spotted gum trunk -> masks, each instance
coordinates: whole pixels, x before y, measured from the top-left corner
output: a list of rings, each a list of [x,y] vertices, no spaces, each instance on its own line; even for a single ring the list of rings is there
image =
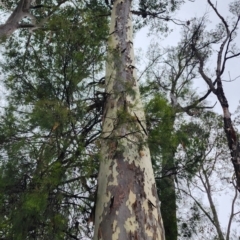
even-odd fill
[[[100,239],[109,240],[126,240],[130,239],[141,240],[164,240],[164,231],[160,211],[160,205],[157,194],[149,149],[147,145],[147,133],[145,123],[145,118],[136,77],[136,68],[135,70],[132,36],[132,18],[130,10],[131,4],[131,0],[115,0],[111,16],[111,20],[108,57],[106,71],[106,91],[107,97],[103,117],[103,131],[101,137],[101,158],[98,182],[97,204],[96,207],[94,240]]]

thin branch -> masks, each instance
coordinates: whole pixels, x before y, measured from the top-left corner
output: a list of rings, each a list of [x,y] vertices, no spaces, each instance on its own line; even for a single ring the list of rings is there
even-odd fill
[[[231,211],[229,220],[228,225],[226,237],[226,240],[229,240],[230,233],[232,221],[234,216],[234,206],[237,198],[238,192],[236,186],[234,186],[235,192],[235,193],[232,203],[231,207]]]
[[[240,75],[236,77],[233,79],[232,80],[229,72],[229,79],[231,80],[223,80],[221,81],[227,82],[231,82],[236,81],[239,77],[240,79]]]
[[[217,9],[212,3],[210,0],[208,0],[209,5],[210,5],[219,18],[220,18],[224,25],[226,29],[227,32],[228,30],[228,35],[230,33],[229,30],[227,22],[225,20],[222,15],[221,16]]]
[[[229,35],[229,38],[225,52],[224,57],[223,63],[221,71],[221,75],[223,74],[227,60],[240,55],[240,53],[236,54],[231,55],[233,56],[227,57],[227,55],[230,44],[232,40],[232,35],[237,28],[240,18],[240,16],[239,16],[235,24],[235,25]]]
[[[214,226],[215,226],[215,225],[214,221],[210,215],[200,203],[197,199],[192,196],[193,195],[184,190],[180,188],[178,189],[187,195],[192,198],[197,205],[207,217]]]

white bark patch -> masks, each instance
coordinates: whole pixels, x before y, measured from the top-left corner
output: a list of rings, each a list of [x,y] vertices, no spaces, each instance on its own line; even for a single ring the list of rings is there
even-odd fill
[[[136,221],[136,217],[135,216],[131,216],[133,217],[129,217],[126,221],[125,220],[124,227],[128,233],[130,230],[130,232],[134,232],[138,227],[138,225]]]
[[[134,203],[136,200],[136,194],[135,194],[130,190],[129,196],[127,201],[126,204],[130,212],[131,216],[132,217],[127,218],[127,219],[124,224],[124,228],[128,231],[134,232],[137,229],[138,225],[136,221],[136,217],[132,207]]]
[[[115,161],[112,167],[112,175],[113,181],[110,181],[108,185],[109,186],[110,186],[118,185],[117,177],[118,173],[117,168],[117,164]]]
[[[133,214],[132,204],[136,201],[136,194],[134,194],[130,189],[129,197],[128,198],[128,202],[127,200],[126,204],[128,207],[131,214]]]
[[[112,240],[118,240],[118,237],[120,233],[120,228],[116,225],[119,223],[115,220],[114,219],[113,226],[113,233]]]

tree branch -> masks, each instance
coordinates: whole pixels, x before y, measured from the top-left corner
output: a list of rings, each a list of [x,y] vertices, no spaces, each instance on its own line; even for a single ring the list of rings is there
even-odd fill
[[[19,25],[19,23],[24,17],[29,16],[29,11],[31,3],[32,0],[20,0],[17,6],[8,19],[5,24],[0,25],[0,38],[4,37],[8,37],[10,35],[16,30],[18,29]]]

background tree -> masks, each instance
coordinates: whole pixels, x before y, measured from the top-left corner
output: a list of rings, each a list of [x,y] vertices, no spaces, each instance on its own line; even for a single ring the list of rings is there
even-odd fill
[[[179,177],[179,191],[183,194],[180,202],[179,203],[180,207],[185,208],[186,214],[180,213],[181,223],[179,227],[182,239],[201,239],[208,235],[207,239],[232,239],[237,238],[238,234],[234,231],[233,226],[236,227],[239,211],[239,203],[237,199],[238,194],[231,171],[231,168],[226,160],[230,156],[227,152],[227,146],[222,126],[223,125],[221,117],[211,112],[207,112],[201,115],[202,122],[198,123],[199,131],[196,139],[193,138],[191,144],[187,146],[179,152],[179,157],[182,158],[192,159],[201,158],[200,164],[195,169],[195,174],[188,178]],[[229,205],[224,207],[230,210],[228,216],[226,216],[226,221],[220,222],[219,217],[221,209],[217,204],[220,199],[224,197],[226,202],[226,196],[228,196]],[[187,204],[190,208],[186,209]]]
[[[175,185],[174,180],[177,177],[175,175],[179,172],[178,163],[174,157],[176,150],[179,145],[186,147],[186,140],[193,132],[186,128],[184,133],[178,130],[178,134],[174,133],[175,120],[179,113],[184,112],[196,117],[200,114],[204,107],[198,104],[208,97],[212,89],[207,90],[205,94],[199,98],[191,91],[189,87],[195,78],[199,77],[196,69],[201,62],[196,56],[196,52],[192,47],[192,40],[190,40],[194,33],[193,29],[187,24],[183,27],[184,31],[182,40],[176,50],[171,49],[163,50],[159,53],[155,50],[158,46],[154,45],[153,50],[150,54],[151,58],[151,62],[147,68],[148,79],[152,79],[142,88],[147,97],[152,99],[148,104],[147,110],[149,114],[149,125],[153,135],[152,144],[150,144],[151,152],[157,159],[156,169],[162,167],[162,174],[159,180],[164,185],[159,193],[163,195],[159,198],[162,200],[161,208],[166,232],[166,238],[173,239],[177,239],[176,203]],[[213,31],[200,37],[199,36],[197,41],[202,52],[206,58],[206,62],[210,58],[213,44],[221,42],[223,36]],[[194,165],[186,163],[186,171],[195,172],[190,169],[196,169]],[[166,137],[164,141],[158,135],[159,132],[164,132]],[[164,159],[164,149],[169,157]],[[171,100],[172,107],[167,103],[167,99]],[[192,21],[192,27],[197,22],[196,19]],[[235,27],[238,21],[233,24],[235,32]],[[169,94],[168,98],[162,96],[167,94]],[[233,57],[239,56],[237,52]],[[184,37],[189,33],[189,38]],[[169,57],[165,60],[166,54]],[[166,197],[163,196],[166,191]],[[189,131],[189,135],[185,133]]]
[[[88,223],[96,189],[96,177],[98,166],[98,146],[96,139],[100,132],[101,115],[104,95],[97,86],[100,71],[102,70],[105,50],[105,40],[108,30],[108,20],[101,17],[101,28],[100,21],[95,21],[99,15],[105,14],[107,8],[101,5],[91,5],[67,6],[61,9],[56,16],[52,17],[45,26],[45,31],[36,31],[32,33],[23,30],[18,37],[11,36],[6,44],[5,63],[3,67],[5,72],[4,84],[8,91],[7,104],[1,117],[1,150],[0,211],[2,216],[0,220],[0,237],[6,239],[67,239],[92,238],[92,225]]]
[[[181,40],[176,48],[159,49],[157,44],[153,44],[149,52],[150,63],[147,69],[146,76],[148,80],[142,87],[143,96],[147,98],[146,103],[147,121],[150,134],[149,144],[156,171],[158,189],[161,202],[161,208],[166,235],[166,239],[177,239],[178,235],[177,226],[177,202],[177,197],[175,187],[175,182],[179,169],[178,163],[175,158],[176,151],[180,145],[186,145],[193,132],[181,127],[185,124],[184,117],[189,116],[196,118],[199,113],[204,110],[212,107],[204,106],[204,101],[211,91],[207,91],[201,98],[194,94],[192,81],[197,77],[197,71],[196,67],[198,62],[194,57],[193,52],[185,51],[187,43]],[[186,167],[185,171],[191,171],[192,164],[185,162]]]
[[[198,22],[192,24],[190,32],[186,29],[185,34],[186,41],[190,43],[191,49],[194,53],[199,62],[199,72],[202,78],[207,84],[210,90],[217,98],[223,110],[224,128],[228,142],[229,149],[231,154],[231,159],[236,176],[237,183],[237,187],[240,191],[240,170],[238,158],[240,157],[240,147],[236,131],[233,126],[227,98],[225,95],[222,80],[222,76],[225,70],[228,61],[239,56],[240,54],[240,50],[236,46],[234,41],[236,37],[236,32],[239,25],[240,18],[239,1],[234,1],[228,6],[233,16],[233,20],[231,22],[223,17],[211,1],[209,0],[207,2],[219,18],[220,23],[214,31],[208,32],[206,30],[206,25],[204,17]],[[214,72],[215,80],[212,80],[205,67],[210,55],[208,49],[214,49],[213,44],[220,44],[220,45],[216,59],[215,74]]]

